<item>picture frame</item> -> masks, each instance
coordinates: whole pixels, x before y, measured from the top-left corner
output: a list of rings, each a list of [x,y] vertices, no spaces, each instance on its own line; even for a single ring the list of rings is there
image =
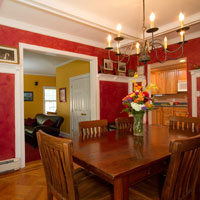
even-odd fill
[[[126,72],[126,63],[122,62],[118,62],[118,72]]]
[[[0,62],[12,63],[14,64],[18,63],[18,48],[11,47],[0,45]]]
[[[24,101],[33,101],[33,92],[25,91],[24,94]]]
[[[107,70],[112,71],[113,69],[113,61],[108,59],[104,59],[104,70]]]
[[[59,88],[59,101],[62,102],[66,102],[66,88]]]

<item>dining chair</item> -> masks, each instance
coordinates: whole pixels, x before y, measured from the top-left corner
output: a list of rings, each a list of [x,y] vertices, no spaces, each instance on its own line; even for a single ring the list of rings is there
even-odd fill
[[[170,121],[169,125],[170,129],[188,130],[190,130],[190,131],[199,133],[200,131],[200,118],[194,117],[184,117],[176,116],[172,116],[170,117],[169,118],[169,123]]]
[[[135,200],[143,199],[144,200],[158,199],[165,200],[195,200],[199,199],[199,194],[197,197],[195,194],[196,187],[199,175],[200,175],[200,134],[189,138],[171,140],[170,145],[169,152],[170,150],[171,156],[169,166],[163,187],[160,187],[161,183],[158,179],[159,176],[154,176],[149,178],[130,187],[130,199]]]
[[[108,130],[108,121],[106,120],[94,120],[92,121],[85,121],[79,122],[79,133],[82,139],[83,138],[85,139],[92,138],[100,137],[100,135],[107,132]]]
[[[40,153],[44,168],[46,179],[47,184],[47,188],[48,200],[53,200],[53,196],[54,197],[59,200],[109,200],[113,199],[113,189],[111,185],[103,180],[92,174],[82,168],[77,168],[75,171],[73,167],[72,150],[72,141],[69,139],[55,137],[47,134],[40,130],[37,133],[38,144]]]
[[[133,119],[133,117],[120,117],[115,119],[116,128],[117,130],[124,129],[128,129],[133,130],[134,117]]]

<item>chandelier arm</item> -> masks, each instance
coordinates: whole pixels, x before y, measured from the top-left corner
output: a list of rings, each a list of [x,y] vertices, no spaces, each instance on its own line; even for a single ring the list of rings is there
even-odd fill
[[[156,58],[158,62],[163,63],[165,61],[161,61],[158,56],[157,49],[156,48],[154,49],[155,51]]]
[[[165,55],[167,59],[172,60],[177,60],[183,56],[184,52],[184,49],[182,44],[179,48],[180,51],[180,47],[182,47],[182,51],[180,55],[176,58],[173,58],[167,55],[167,53],[172,53],[177,52],[177,50],[175,51],[170,51],[172,52],[168,51],[165,51]]]
[[[184,43],[183,41],[181,44],[176,50],[172,51],[166,49],[166,52],[169,53],[174,53],[178,51],[182,48],[182,52],[183,51],[183,47]]]

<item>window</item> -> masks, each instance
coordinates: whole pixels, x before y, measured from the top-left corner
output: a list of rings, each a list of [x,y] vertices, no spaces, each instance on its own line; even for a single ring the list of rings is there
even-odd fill
[[[56,112],[57,107],[56,98],[56,88],[52,87],[44,87],[44,113],[46,114],[48,112]]]

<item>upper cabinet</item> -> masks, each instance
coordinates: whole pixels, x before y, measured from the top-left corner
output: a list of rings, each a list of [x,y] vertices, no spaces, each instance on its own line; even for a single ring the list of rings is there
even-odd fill
[[[151,70],[151,82],[155,84],[158,88],[158,90],[152,90],[152,94],[176,94],[178,91],[177,86],[178,80],[187,80],[187,70],[185,62],[184,64],[180,64],[166,67],[162,68],[155,68]]]

